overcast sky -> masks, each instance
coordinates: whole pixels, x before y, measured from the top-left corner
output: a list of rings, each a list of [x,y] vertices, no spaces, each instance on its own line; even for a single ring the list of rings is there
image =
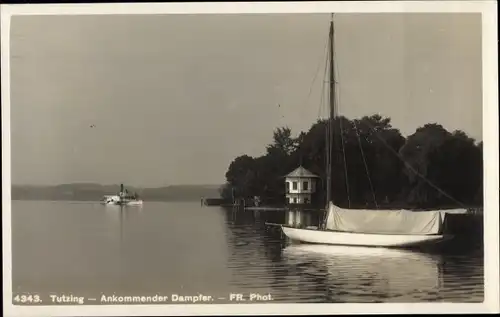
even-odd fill
[[[236,156],[246,154],[257,156],[263,154],[275,127],[287,125],[297,134],[318,119],[330,15],[284,15],[245,15],[39,16],[12,17],[11,34],[11,110],[12,182],[16,184],[54,184],[75,182],[124,183],[134,186],[158,186],[172,184],[222,184],[228,165]],[[479,14],[340,14],[336,15],[336,53],[340,98],[340,113],[350,118],[377,113],[392,118],[392,123],[406,136],[425,123],[438,122],[449,130],[461,129],[480,141],[482,130],[481,20]]]

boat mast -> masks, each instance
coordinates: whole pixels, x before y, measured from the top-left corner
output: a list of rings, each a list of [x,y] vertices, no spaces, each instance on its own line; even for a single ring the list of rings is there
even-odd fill
[[[332,12],[331,19],[329,37],[329,52],[330,50],[329,59],[329,113],[327,143],[327,203],[327,209],[329,204],[333,200],[332,185],[332,173],[334,141],[334,119],[337,115],[336,103],[335,86],[335,78],[334,55],[334,27],[333,14]]]

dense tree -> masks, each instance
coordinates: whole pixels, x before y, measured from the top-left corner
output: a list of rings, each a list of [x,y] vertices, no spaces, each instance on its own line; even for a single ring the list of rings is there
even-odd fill
[[[364,193],[362,197],[357,197],[370,204],[398,200],[401,186],[404,181],[402,170],[403,164],[397,154],[400,149],[405,143],[405,139],[398,130],[393,128],[390,123],[390,118],[382,118],[379,114],[352,121],[353,130],[357,137],[351,137],[350,150],[357,154],[357,156],[351,155],[351,160],[358,163],[354,167],[358,175],[352,177],[356,177],[358,184],[365,184],[359,189]]]
[[[226,174],[226,178],[228,186],[223,189],[221,193],[223,197],[228,199],[233,197],[233,195],[237,197],[243,197],[247,196],[251,194],[251,185],[255,177],[255,159],[247,155],[243,155],[234,159],[231,163]]]
[[[482,185],[482,152],[473,139],[468,137],[463,131],[456,131],[447,135],[442,145],[429,155],[429,178],[435,182],[437,186],[450,196],[450,198],[438,191],[434,191],[437,200],[441,203],[445,203],[452,198],[460,200],[463,204],[473,204],[476,197],[478,188]]]
[[[267,146],[267,154],[275,153],[284,157],[288,156],[297,149],[297,141],[299,140],[293,138],[292,135],[291,129],[287,127],[283,127],[275,130],[273,136],[273,143]]]
[[[419,128],[406,139],[391,124],[391,120],[376,114],[353,120],[338,116],[332,122],[334,139],[332,184],[334,201],[339,205],[352,207],[369,205],[376,208],[384,204],[399,204],[404,203],[410,206],[428,207],[445,205],[478,204],[482,202],[482,141],[476,146],[474,140],[461,131],[449,132],[438,124],[427,124]],[[326,150],[329,125],[326,120],[319,120],[306,132],[301,132],[295,139],[290,128],[284,127],[275,129],[272,143],[267,146],[265,155],[255,158],[245,155],[236,158],[230,165],[226,174],[227,183],[221,190],[222,197],[227,198],[233,195],[249,198],[256,195],[263,197],[263,202],[283,202],[285,189],[283,177],[292,170],[301,165],[320,176],[320,183],[314,200],[323,205],[325,201],[326,173]]]
[[[407,163],[405,171],[408,178],[407,196],[408,202],[423,207],[430,207],[438,205],[468,205],[473,204],[482,181],[482,151],[480,147],[476,146],[474,140],[461,131],[449,132],[440,125],[436,124],[427,124],[420,128],[408,138],[406,143],[401,150],[401,154]]]
[[[432,190],[431,185],[436,179],[431,179],[428,172],[430,163],[429,157],[439,149],[449,134],[441,125],[435,124],[427,124],[422,127],[418,128],[415,133],[409,136],[406,141],[405,145],[401,148],[400,153],[405,162],[405,173],[408,178],[409,186],[406,190],[405,196],[407,196],[408,202],[414,204],[422,206],[431,205],[437,202],[435,200],[436,195],[431,195]]]

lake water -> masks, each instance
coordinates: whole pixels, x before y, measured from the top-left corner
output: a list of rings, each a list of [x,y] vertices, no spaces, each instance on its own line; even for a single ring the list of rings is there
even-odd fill
[[[49,294],[69,294],[91,298],[114,294],[126,296],[160,295],[209,295],[216,299],[213,303],[229,303],[229,293],[239,293],[246,295],[252,293],[271,294],[272,302],[293,302],[297,303],[320,302],[417,302],[430,301],[453,302],[483,302],[483,254],[479,247],[452,254],[427,254],[407,251],[290,244],[281,234],[264,226],[266,221],[283,223],[284,212],[235,212],[217,207],[201,207],[199,202],[173,203],[147,202],[141,207],[104,206],[98,203],[80,202],[12,201],[12,242],[13,294],[40,294],[47,305]]]

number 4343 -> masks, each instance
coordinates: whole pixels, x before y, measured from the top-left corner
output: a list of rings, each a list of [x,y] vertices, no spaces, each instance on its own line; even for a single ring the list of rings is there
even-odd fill
[[[14,302],[17,303],[41,303],[41,300],[39,295],[34,295],[28,294],[30,295],[16,295],[14,298]]]

